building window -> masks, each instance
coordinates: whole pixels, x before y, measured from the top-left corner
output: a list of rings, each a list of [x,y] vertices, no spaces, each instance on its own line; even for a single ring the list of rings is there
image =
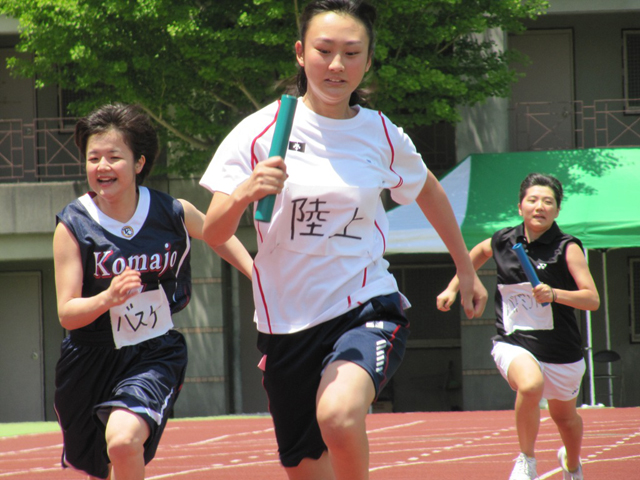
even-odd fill
[[[443,174],[447,172],[456,165],[455,134],[455,125],[447,122],[440,122],[435,124],[423,126],[418,126],[406,129],[416,148],[431,171],[437,175]]]
[[[440,312],[436,306],[436,297],[447,285],[456,272],[455,265],[451,263],[398,264],[402,261],[408,261],[416,257],[408,256],[408,258],[397,258],[390,260],[392,264],[389,269],[396,279],[399,289],[408,299],[413,306],[404,312],[411,325],[411,334],[410,343],[421,342],[433,347],[440,342],[453,342],[459,347],[461,327],[459,320],[459,311],[456,307],[449,312]],[[439,321],[433,321],[435,317]],[[420,261],[416,258],[415,262]]]
[[[631,342],[640,342],[640,258],[632,258],[630,261],[630,278],[631,322]]]
[[[83,100],[87,96],[83,93],[59,88],[58,93],[58,108],[59,112],[58,115],[60,119],[60,130],[63,132],[69,132],[74,130],[77,120],[70,108],[70,104],[74,102]]]
[[[623,31],[623,52],[624,74],[625,113],[629,113],[640,114],[640,30],[631,30],[627,31]]]

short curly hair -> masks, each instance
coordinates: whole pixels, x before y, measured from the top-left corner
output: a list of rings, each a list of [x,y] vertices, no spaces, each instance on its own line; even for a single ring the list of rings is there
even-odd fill
[[[530,173],[521,183],[519,195],[519,201],[522,202],[528,189],[533,186],[545,186],[550,188],[553,192],[558,207],[559,209],[563,198],[563,188],[561,182],[556,178],[550,175],[539,173]]]
[[[121,133],[125,143],[131,150],[136,160],[145,157],[145,163],[142,169],[136,176],[136,184],[141,185],[152,169],[159,153],[159,145],[157,132],[150,119],[138,105],[109,104],[101,107],[79,120],[75,127],[74,140],[82,155],[86,159],[86,150],[89,138],[93,135],[100,134],[113,130]]]

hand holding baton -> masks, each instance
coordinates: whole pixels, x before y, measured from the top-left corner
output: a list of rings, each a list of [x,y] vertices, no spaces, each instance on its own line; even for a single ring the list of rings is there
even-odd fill
[[[527,278],[534,288],[541,283],[521,243],[516,243],[512,248],[516,254],[521,264],[525,274]],[[541,305],[545,306],[549,305],[549,303],[544,303]]]
[[[269,153],[269,157],[278,156],[285,158],[286,154],[294,116],[297,103],[296,97],[284,94],[281,98],[280,106],[277,117],[274,134]],[[256,221],[270,222],[274,206],[276,196],[273,194],[260,199],[256,208],[255,217]]]

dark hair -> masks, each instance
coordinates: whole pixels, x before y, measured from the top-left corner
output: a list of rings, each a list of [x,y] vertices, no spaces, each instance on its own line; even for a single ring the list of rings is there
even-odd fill
[[[553,176],[539,173],[530,173],[522,182],[520,188],[519,197],[520,203],[524,199],[527,190],[533,186],[545,186],[550,188],[553,192],[558,208],[560,207],[563,196],[563,188],[561,182]]]
[[[156,130],[148,117],[138,105],[110,104],[99,108],[77,122],[74,135],[74,140],[82,156],[86,158],[86,151],[88,140],[92,135],[105,133],[111,130],[116,130],[122,134],[124,142],[131,150],[135,160],[145,157],[145,163],[142,169],[136,176],[136,184],[141,185],[152,169],[159,152],[158,138]]]
[[[300,18],[300,27],[299,38],[304,48],[305,38],[311,20],[316,16],[324,13],[333,12],[352,16],[363,24],[367,32],[369,38],[368,57],[373,58],[376,36],[374,26],[377,15],[375,7],[362,0],[314,0],[306,6]],[[296,79],[297,95],[302,96],[307,92],[307,78],[303,67],[299,67],[298,73]],[[351,95],[349,105],[354,105],[360,103],[366,102],[366,96],[368,92],[362,89],[356,89]]]

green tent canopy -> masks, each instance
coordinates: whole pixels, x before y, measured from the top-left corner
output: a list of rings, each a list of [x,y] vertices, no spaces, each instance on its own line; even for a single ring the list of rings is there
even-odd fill
[[[562,230],[579,238],[587,249],[602,249],[640,246],[640,148],[621,148],[489,154],[474,154],[465,159],[440,180],[448,196],[469,250],[499,229],[521,223],[517,208],[520,182],[531,172],[551,174],[563,182],[564,196],[557,222]],[[446,248],[414,202],[389,211],[390,234],[386,254],[446,252]]]

